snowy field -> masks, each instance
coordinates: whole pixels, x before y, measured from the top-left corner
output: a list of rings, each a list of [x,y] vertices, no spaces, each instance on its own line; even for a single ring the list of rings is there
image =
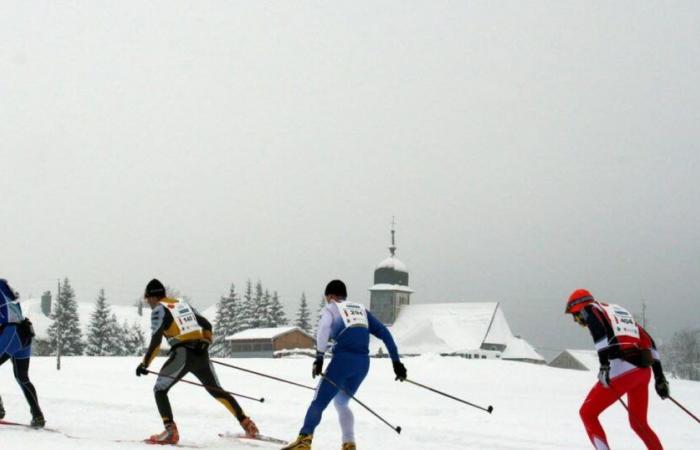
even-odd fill
[[[354,404],[358,448],[375,450],[476,449],[508,450],[513,449],[590,449],[589,444],[578,417],[578,408],[595,379],[595,373],[556,369],[522,363],[433,357],[405,358],[410,377],[478,404],[495,406],[494,414],[490,415],[410,385],[394,382],[389,360],[373,360],[370,374],[357,396],[393,423],[403,427],[402,435],[398,435],[360,407]],[[138,440],[163,429],[152,396],[153,376],[137,378],[134,373],[138,358],[64,358],[62,371],[55,371],[55,360],[51,358],[32,358],[31,376],[37,388],[49,426],[72,436],[0,425],[0,450],[44,449],[49,450],[85,449],[96,450],[151,448],[136,442],[112,442],[117,439]],[[239,393],[266,397],[264,404],[241,400],[244,409],[257,423],[263,433],[285,439],[295,438],[313,392],[222,367],[216,368],[225,388]],[[214,449],[235,448],[279,448],[274,445],[247,444],[220,439],[216,434],[227,431],[240,431],[238,425],[223,407],[200,388],[180,383],[170,393],[182,444]],[[653,392],[649,420],[668,450],[697,450],[700,446],[700,427],[670,402],[662,402]],[[292,359],[278,360],[228,360],[228,362],[311,385],[311,359]],[[623,408],[617,404],[601,416],[613,449],[642,449],[642,445],[630,429]],[[30,419],[27,405],[13,378],[10,363],[0,367],[0,384],[8,419],[27,423]],[[331,405],[316,433],[314,448],[319,450],[340,449],[340,437],[335,410]],[[672,394],[694,412],[700,412],[700,383],[671,380]],[[165,361],[161,358],[154,363],[154,371]]]

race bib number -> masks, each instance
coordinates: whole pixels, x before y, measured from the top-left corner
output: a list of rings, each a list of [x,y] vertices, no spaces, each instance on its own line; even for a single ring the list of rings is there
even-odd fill
[[[187,303],[181,302],[170,309],[173,318],[180,330],[181,335],[196,331],[202,331],[197,321],[193,310]]]
[[[640,339],[640,333],[636,322],[631,313],[625,309],[617,305],[601,305],[605,311],[610,321],[616,336],[619,337],[631,337],[636,339]]]
[[[354,327],[360,327],[369,328],[368,320],[366,310],[362,305],[354,303],[343,302],[337,304],[341,318],[347,328]]]

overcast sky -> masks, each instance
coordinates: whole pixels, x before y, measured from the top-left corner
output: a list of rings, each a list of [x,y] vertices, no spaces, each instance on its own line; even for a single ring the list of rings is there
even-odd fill
[[[315,305],[326,282],[336,276],[347,281],[352,299],[368,301],[374,266],[388,255],[391,216],[397,216],[398,254],[410,270],[415,302],[501,301],[514,331],[542,347],[589,346],[589,337],[562,315],[563,303],[572,289],[586,287],[599,297],[638,311],[646,298],[654,334],[666,338],[682,327],[699,326],[700,268],[700,4],[696,2],[485,2],[430,1],[371,2],[113,1],[5,1],[0,4],[0,198],[2,205],[0,272],[27,296],[54,288],[58,277],[70,277],[81,301],[92,301],[103,286],[113,303],[133,302],[153,276],[191,296],[200,308],[214,303],[232,281],[241,286],[250,277],[279,292],[292,311],[304,290]]]

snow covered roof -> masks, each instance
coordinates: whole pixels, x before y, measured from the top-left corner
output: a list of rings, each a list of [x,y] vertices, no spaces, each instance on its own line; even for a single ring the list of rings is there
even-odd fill
[[[391,284],[376,284],[370,288],[370,291],[397,291],[402,292],[411,293],[415,292],[407,286]]]
[[[451,303],[408,305],[402,306],[397,319],[390,329],[402,354],[448,353],[465,353],[479,350],[483,343],[496,344],[506,346],[513,338],[512,332],[498,303]],[[371,351],[375,354],[383,344],[378,339],[373,339]]]
[[[376,269],[393,269],[397,271],[403,272],[407,272],[407,267],[403,262],[392,256],[390,256],[381,262],[377,265]]]
[[[305,334],[299,327],[293,326],[285,326],[287,327],[267,328],[258,328],[246,330],[225,338],[226,341],[239,340],[268,339],[274,339],[278,337],[291,332],[297,330]]]
[[[598,371],[600,363],[597,352],[594,350],[584,350],[566,349],[551,362],[550,365],[557,366],[552,364],[561,356],[566,353],[578,362],[589,371]]]
[[[20,302],[24,316],[29,318],[32,322],[37,339],[48,339],[48,330],[52,321],[49,317],[45,316],[41,309],[41,299],[29,298]],[[135,323],[138,323],[146,337],[150,336],[150,308],[144,305],[143,316],[138,316],[138,307],[130,305],[116,305],[110,304],[110,311],[116,315],[118,323],[121,325],[126,321],[130,326]],[[83,339],[87,338],[87,334],[90,323],[90,319],[95,309],[95,302],[78,302],[78,312],[81,330],[83,334]]]
[[[535,360],[544,363],[545,359],[526,341],[523,339],[515,336],[508,344],[501,357],[504,360]]]

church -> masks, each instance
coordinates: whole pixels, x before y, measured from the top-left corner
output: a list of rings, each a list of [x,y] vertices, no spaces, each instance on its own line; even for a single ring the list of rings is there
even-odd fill
[[[415,293],[409,286],[409,273],[407,267],[396,255],[396,231],[392,225],[390,255],[376,266],[374,273],[374,283],[370,290],[370,311],[391,330],[402,355],[411,356],[426,354],[438,354],[444,356],[456,356],[472,359],[500,359],[544,364],[545,360],[523,339],[513,334],[499,302],[460,302],[438,303],[430,300],[419,304],[412,304],[411,296]],[[370,352],[376,356],[386,355],[381,341],[372,338]]]

